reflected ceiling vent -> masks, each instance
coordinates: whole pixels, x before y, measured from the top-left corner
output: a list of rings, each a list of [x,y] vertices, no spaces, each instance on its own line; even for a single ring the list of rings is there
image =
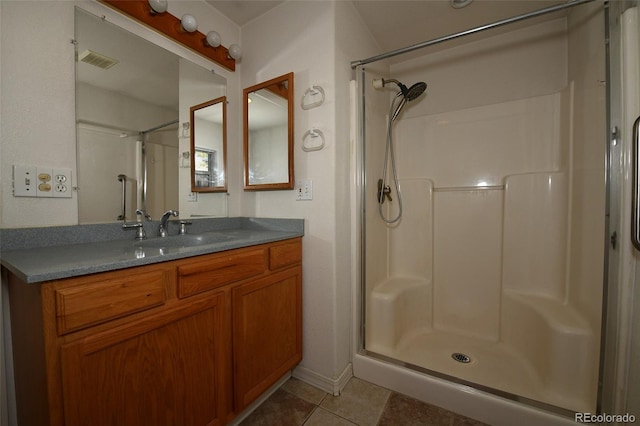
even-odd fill
[[[91,50],[86,50],[79,55],[78,60],[103,69],[108,69],[120,62],[115,59],[106,56],[98,53]]]

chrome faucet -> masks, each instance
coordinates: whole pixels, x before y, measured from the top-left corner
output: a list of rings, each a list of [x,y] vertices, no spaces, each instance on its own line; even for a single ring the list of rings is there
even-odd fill
[[[162,216],[160,220],[159,232],[159,236],[161,237],[165,237],[167,236],[166,225],[167,227],[167,222],[170,216],[178,217],[179,213],[178,211],[171,210],[167,210]]]

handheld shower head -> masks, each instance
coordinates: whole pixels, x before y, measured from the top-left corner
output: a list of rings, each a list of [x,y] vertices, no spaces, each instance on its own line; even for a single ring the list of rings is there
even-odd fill
[[[427,89],[427,84],[423,82],[416,83],[409,88],[399,81],[395,79],[386,79],[382,78],[380,79],[374,79],[372,83],[374,88],[381,89],[385,87],[389,83],[394,83],[399,87],[402,94],[407,101],[411,101],[419,97]]]
[[[409,102],[417,98],[421,95],[423,94],[427,87],[427,84],[424,82],[419,82],[412,85],[408,90],[402,92]]]

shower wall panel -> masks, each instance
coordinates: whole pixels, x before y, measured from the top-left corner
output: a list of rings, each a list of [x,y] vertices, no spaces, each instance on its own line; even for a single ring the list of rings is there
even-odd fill
[[[503,278],[503,253],[512,264],[505,275],[510,278],[536,271],[511,286],[523,286],[532,292],[560,296],[565,287],[565,269],[567,202],[566,179],[554,176],[553,171],[562,169],[563,151],[561,128],[561,94],[553,94],[450,112],[404,119],[396,125],[397,158],[403,202],[403,216],[400,222],[388,227],[388,281],[409,277],[421,280],[433,289],[433,305],[418,308],[432,313],[431,326],[435,329],[497,342],[500,337],[500,309]],[[537,270],[549,260],[551,266]],[[503,236],[503,229],[510,231],[509,237]]]
[[[515,174],[559,170],[562,166],[560,120],[561,94],[551,94],[531,98],[437,114],[407,118],[397,123],[397,154],[399,175],[404,178],[431,178],[436,188],[504,185],[504,177]],[[430,102],[428,96],[420,102]]]
[[[403,216],[400,224],[388,227],[389,241],[389,277],[408,277],[428,281],[432,281],[433,262],[433,184],[429,179],[402,179],[400,183],[403,196]]]
[[[486,340],[497,341],[499,337],[502,215],[502,201],[503,195],[501,190],[447,190],[435,192],[435,236],[434,307],[434,328],[463,335],[469,335]]]
[[[504,214],[503,285],[506,290],[515,290],[527,294],[549,297],[564,301],[566,287],[567,229],[569,201],[568,174],[563,172],[549,173],[533,173],[510,176],[506,181]]]

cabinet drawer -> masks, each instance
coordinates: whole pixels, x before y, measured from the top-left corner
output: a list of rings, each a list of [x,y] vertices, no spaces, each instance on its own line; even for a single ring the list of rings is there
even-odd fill
[[[266,267],[265,262],[265,249],[259,249],[237,253],[221,255],[215,255],[203,260],[178,267],[178,297],[182,298],[238,281],[247,278],[261,274],[265,271]]]
[[[269,248],[269,266],[271,270],[294,264],[301,263],[302,259],[302,247],[300,239],[291,242],[275,245]]]
[[[157,270],[132,275],[101,279],[75,286],[55,289],[57,328],[60,335],[136,312],[163,305],[167,299],[166,284],[167,279],[165,270]]]

